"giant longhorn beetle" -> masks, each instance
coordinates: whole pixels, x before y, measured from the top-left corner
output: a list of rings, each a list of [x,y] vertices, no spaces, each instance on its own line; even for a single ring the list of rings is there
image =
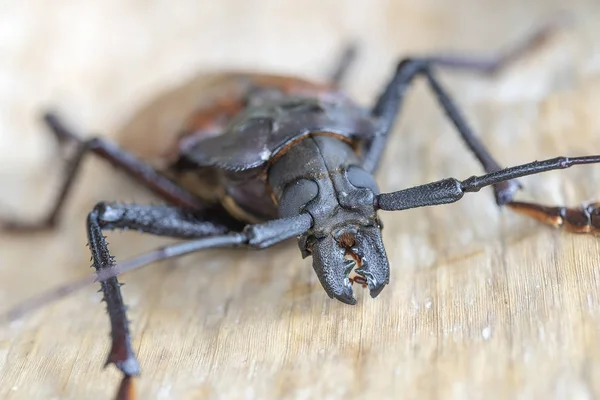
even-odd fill
[[[580,233],[597,233],[600,229],[600,203],[590,204],[577,209],[514,201],[513,196],[520,186],[515,178],[574,165],[600,163],[600,156],[559,157],[503,169],[477,137],[435,74],[435,68],[451,68],[493,74],[546,37],[553,27],[549,25],[500,56],[491,59],[442,56],[406,58],[399,63],[391,79],[371,108],[362,108],[338,90],[354,52],[350,48],[339,62],[328,83],[320,84],[290,77],[244,73],[227,75],[218,96],[196,111],[185,126],[171,153],[175,155],[166,171],[158,170],[101,137],[84,140],[67,128],[55,113],[46,113],[45,122],[59,141],[77,145],[55,205],[46,218],[38,223],[5,221],[4,229],[30,230],[53,227],[85,154],[93,153],[119,168],[166,200],[170,205],[141,205],[100,202],[87,216],[87,230],[90,249],[110,318],[112,345],[108,360],[119,368],[124,376],[118,395],[122,399],[131,397],[132,379],[141,372],[131,344],[129,326],[117,276],[121,272],[152,262],[208,248],[243,247],[262,249],[296,236],[302,257],[312,256],[314,269],[327,295],[348,304],[356,304],[352,288],[353,279],[367,286],[372,297],[378,296],[389,281],[390,270],[381,235],[382,224],[377,214],[379,210],[392,211],[457,202],[467,193],[492,185],[497,203],[546,223]],[[424,77],[440,105],[469,149],[479,161],[486,174],[461,180],[449,178],[389,193],[381,193],[373,177],[410,85],[419,76]],[[115,264],[102,231],[120,228],[133,229],[157,235],[189,239],[185,242],[162,248],[121,264]],[[12,310],[9,316],[14,317],[53,298],[59,297],[90,281],[85,280],[41,297]]]

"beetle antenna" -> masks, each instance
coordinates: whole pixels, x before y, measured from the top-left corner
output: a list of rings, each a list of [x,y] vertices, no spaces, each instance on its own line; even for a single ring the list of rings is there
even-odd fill
[[[234,233],[197,239],[165,246],[142,254],[125,261],[44,292],[21,303],[0,314],[0,324],[13,321],[52,302],[57,301],[91,284],[109,279],[123,273],[131,271],[152,263],[185,255],[206,249],[243,247],[256,248],[268,247],[281,241],[303,233],[312,226],[312,218],[305,213],[294,217],[270,221],[259,225],[250,225],[241,233]]]

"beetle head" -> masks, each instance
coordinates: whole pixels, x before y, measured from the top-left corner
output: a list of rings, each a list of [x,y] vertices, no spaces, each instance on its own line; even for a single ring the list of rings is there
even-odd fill
[[[356,273],[365,279],[372,297],[376,297],[389,281],[389,265],[381,237],[381,224],[377,215],[376,199],[379,189],[371,172],[363,168],[362,163],[352,147],[336,138],[326,135],[316,135],[290,148],[269,170],[269,183],[278,201],[279,216],[290,217],[303,213],[310,214],[313,221],[312,227],[300,235],[298,243],[303,257],[313,256],[313,267],[323,287],[329,296],[348,304],[356,304],[349,275],[357,265]]]
[[[313,256],[313,267],[323,287],[329,296],[348,304],[355,304],[356,300],[353,295],[352,285],[349,278],[352,270],[366,279],[371,297],[375,298],[389,281],[389,265],[381,237],[381,226],[377,225],[344,227],[322,237],[311,237],[306,244],[306,250]]]

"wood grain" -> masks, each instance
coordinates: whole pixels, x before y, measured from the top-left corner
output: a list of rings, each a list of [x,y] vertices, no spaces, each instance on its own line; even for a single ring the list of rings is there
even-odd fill
[[[392,282],[375,301],[364,290],[358,293],[359,304],[353,307],[330,300],[319,285],[309,260],[302,260],[294,242],[265,251],[211,251],[145,268],[122,277],[143,375],[138,381],[141,399],[396,398],[600,398],[600,248],[597,238],[556,231],[496,207],[488,189],[452,205],[384,214],[384,238],[392,267]],[[225,68],[291,73],[320,79],[346,40],[359,37],[362,51],[347,83],[348,91],[367,104],[380,89],[401,55],[444,50],[487,54],[512,43],[561,8],[568,8],[575,17],[573,26],[499,75],[489,79],[454,73],[440,74],[474,126],[505,166],[560,155],[600,154],[600,8],[594,0],[559,1],[543,0],[372,1],[307,0],[300,2],[224,0],[217,2],[58,1],[3,2],[0,6],[0,176],[2,212],[34,219],[50,204],[61,168],[54,143],[36,119],[40,110],[51,104],[86,134],[100,133],[144,154],[160,147],[160,130],[166,126],[148,123],[149,116],[167,104],[176,111],[190,99],[184,93],[164,94],[208,72]],[[8,399],[107,399],[115,392],[120,376],[114,368],[102,369],[108,349],[108,321],[95,286],[8,325],[0,326],[0,397]],[[89,160],[57,231],[32,235],[0,235],[0,309],[4,309],[42,291],[90,272],[83,218],[98,200],[157,202],[150,195],[97,160]],[[482,171],[467,153],[422,83],[415,86],[377,178],[385,191],[451,176],[462,179]],[[568,205],[599,198],[600,167],[589,166],[522,179],[526,189],[519,198]],[[169,241],[135,233],[110,233],[113,253],[121,260]]]

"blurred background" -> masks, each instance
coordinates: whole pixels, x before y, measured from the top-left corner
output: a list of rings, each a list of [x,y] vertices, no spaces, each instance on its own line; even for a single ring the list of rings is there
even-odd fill
[[[376,301],[359,292],[359,304],[352,308],[327,299],[307,260],[302,260],[294,244],[260,252],[208,252],[156,265],[125,276],[125,294],[143,374],[140,381],[140,398],[440,398],[592,398],[600,396],[600,350],[597,343],[600,318],[598,244],[594,237],[568,235],[497,209],[488,190],[450,206],[383,214],[385,241],[392,266],[392,282]],[[505,166],[560,155],[600,154],[600,4],[594,0],[505,0],[241,1],[34,1],[0,2],[0,214],[35,219],[51,205],[62,167],[54,141],[39,121],[40,112],[52,106],[84,135],[103,135],[140,154],[160,142],[156,132],[131,129],[148,115],[148,105],[166,98],[176,109],[179,91],[204,73],[225,70],[267,71],[323,80],[343,45],[357,39],[360,53],[344,85],[349,93],[368,107],[380,91],[402,56],[440,52],[489,56],[509,46],[549,20],[563,14],[573,21],[543,45],[492,78],[452,72],[439,74],[477,131]],[[0,397],[14,399],[49,398],[109,398],[119,381],[115,368],[101,369],[108,349],[108,321],[94,286],[13,323],[0,325]],[[57,231],[30,235],[0,234],[0,311],[39,292],[89,273],[84,219],[97,200],[152,203],[157,200],[97,160],[88,160]],[[411,93],[377,178],[385,191],[451,176],[464,178],[481,172],[437,107],[425,85],[419,82]],[[599,198],[600,167],[590,166],[523,179],[527,190],[523,198],[568,205]],[[118,260],[167,242],[158,238],[118,232],[108,239]]]

